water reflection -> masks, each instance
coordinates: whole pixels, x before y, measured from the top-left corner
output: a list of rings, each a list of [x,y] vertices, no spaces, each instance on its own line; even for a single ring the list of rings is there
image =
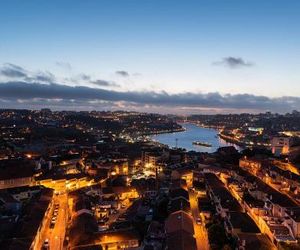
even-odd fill
[[[218,131],[214,129],[205,128],[199,127],[193,124],[189,123],[183,123],[181,124],[186,130],[182,132],[162,134],[152,136],[153,139],[159,142],[167,145],[170,147],[176,147],[176,138],[178,147],[184,148],[187,150],[192,150],[200,152],[206,152],[211,153],[216,151],[219,147],[232,145],[234,144],[229,143],[218,137]],[[207,147],[203,146],[193,145],[193,141],[199,141],[211,144],[211,147]],[[237,146],[233,145],[239,150],[241,149]]]

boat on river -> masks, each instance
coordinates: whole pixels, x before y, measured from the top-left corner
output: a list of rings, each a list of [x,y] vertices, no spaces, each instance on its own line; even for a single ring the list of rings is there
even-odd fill
[[[205,142],[197,141],[193,141],[192,144],[194,145],[208,147],[212,147],[212,144]]]

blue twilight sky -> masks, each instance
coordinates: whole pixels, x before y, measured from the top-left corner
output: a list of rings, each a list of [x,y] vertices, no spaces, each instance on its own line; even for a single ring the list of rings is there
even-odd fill
[[[300,0],[250,0],[246,1],[222,0],[191,1],[161,0],[110,0],[104,1],[80,0],[37,1],[25,0],[1,0],[0,8],[0,107],[38,107],[46,105],[59,109],[67,107],[73,108],[72,103],[78,102],[77,108],[88,109],[100,109],[121,108],[136,109],[141,106],[147,111],[161,110],[162,105],[167,113],[175,106],[178,113],[191,112],[233,112],[269,110],[284,112],[300,107],[300,7]],[[78,89],[85,86],[100,92],[95,96],[78,97],[69,93]],[[65,88],[57,90],[60,94],[38,95],[37,89],[47,87],[48,94],[55,87]],[[24,92],[35,92],[30,95],[24,96],[13,93],[13,88],[22,87]]]

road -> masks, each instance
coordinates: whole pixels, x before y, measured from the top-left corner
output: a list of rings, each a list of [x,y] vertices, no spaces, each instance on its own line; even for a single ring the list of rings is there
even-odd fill
[[[124,214],[131,205],[133,203],[127,199],[125,200],[124,201],[123,199],[122,204],[126,206],[124,208],[119,209],[117,214],[113,214],[109,216],[108,226],[109,225],[110,225],[116,221],[120,216]]]
[[[199,225],[196,223],[196,219],[200,217],[199,215],[199,211],[197,198],[197,194],[194,192],[190,190],[189,191],[189,199],[192,213],[194,220],[194,228],[196,241],[198,250],[209,250],[209,243],[206,229],[205,227],[204,218],[202,218],[202,223],[203,224]]]
[[[48,219],[46,232],[43,234],[43,238],[44,238],[42,242],[46,239],[48,239],[50,244],[50,250],[59,250],[63,249],[63,244],[66,231],[67,221],[67,194],[62,194],[54,196],[54,200],[53,204],[59,204],[59,207],[58,214],[54,228],[50,228],[50,222],[52,218],[52,214],[54,209],[54,207],[53,207],[49,217]]]

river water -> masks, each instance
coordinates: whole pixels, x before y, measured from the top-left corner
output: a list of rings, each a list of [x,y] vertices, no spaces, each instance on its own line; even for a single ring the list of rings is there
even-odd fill
[[[214,129],[200,127],[190,123],[183,123],[181,124],[186,130],[182,132],[170,133],[153,135],[152,138],[154,140],[167,145],[170,147],[176,147],[176,138],[177,140],[177,147],[184,148],[189,151],[192,150],[199,152],[205,152],[212,153],[216,151],[220,147],[232,145],[236,147],[239,151],[241,149],[236,145],[229,143],[218,137],[218,131]],[[193,141],[199,141],[209,143],[213,146],[209,147],[194,145],[192,143]]]

